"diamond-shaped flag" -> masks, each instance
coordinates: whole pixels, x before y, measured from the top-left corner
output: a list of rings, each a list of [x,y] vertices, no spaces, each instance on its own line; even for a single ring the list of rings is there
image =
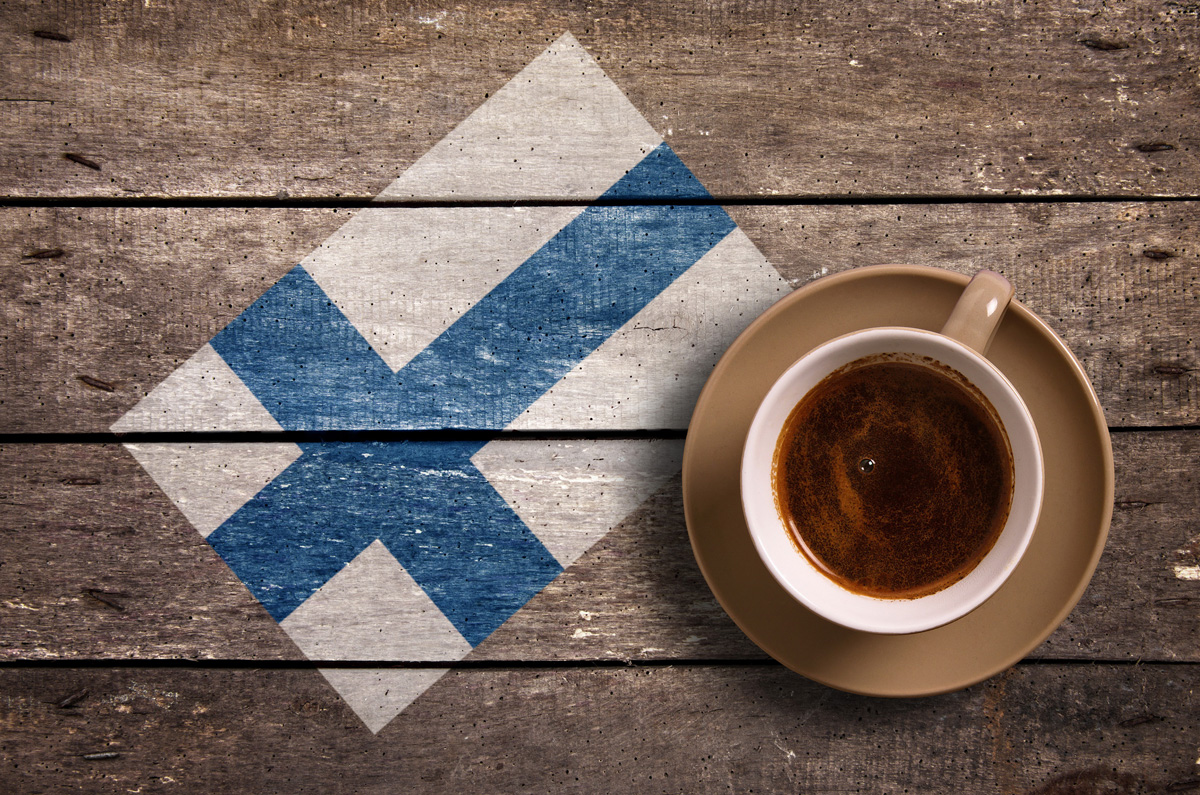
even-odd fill
[[[571,36],[565,34],[382,192],[383,198],[578,198],[579,206],[367,208],[360,211],[112,426],[119,431],[667,428],[684,426],[703,381],[728,342],[788,287],[669,147]],[[306,655],[315,661],[422,662],[418,668],[324,667],[321,672],[373,732],[378,731],[678,471],[678,446],[639,441],[541,442],[493,441],[130,443],[130,451]]]

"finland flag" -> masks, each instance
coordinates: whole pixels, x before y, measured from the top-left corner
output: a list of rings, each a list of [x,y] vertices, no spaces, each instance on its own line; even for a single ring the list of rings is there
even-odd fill
[[[718,356],[748,323],[789,288],[663,140],[572,37],[566,33],[381,193],[379,199],[415,201],[417,206],[379,206],[362,209],[112,426],[115,432],[464,430],[451,441],[379,440],[129,443],[128,449],[305,654],[314,661],[417,662],[412,668],[330,667],[321,671],[373,733],[377,732],[449,669],[436,664],[461,660],[678,471],[681,442],[609,439],[591,441],[469,440],[469,431],[528,430],[588,432],[686,427],[693,402]]]

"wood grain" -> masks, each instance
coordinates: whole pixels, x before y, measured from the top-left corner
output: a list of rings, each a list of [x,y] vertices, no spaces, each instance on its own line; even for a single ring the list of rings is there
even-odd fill
[[[373,197],[563,33],[569,30],[714,194],[721,196],[1038,195],[1195,195],[1198,172],[1194,75],[1200,54],[1194,7],[1187,3],[1138,1],[1112,8],[1065,0],[1048,0],[1002,7],[977,3],[806,5],[649,2],[398,3],[286,0],[249,7],[188,1],[150,4],[9,5],[0,11],[0,41],[8,56],[0,80],[0,134],[7,156],[0,194],[27,197]],[[475,195],[453,198],[490,198],[487,185]]]
[[[56,433],[104,431],[353,215],[343,209],[11,208],[0,210],[0,299],[5,321],[0,357],[0,431]],[[1195,202],[1173,203],[958,204],[855,206],[740,206],[728,208],[740,227],[793,288],[846,268],[897,261],[935,265],[965,272],[988,266],[1004,272],[1017,287],[1017,297],[1064,338],[1093,381],[1110,425],[1144,427],[1195,423],[1200,415],[1196,342],[1200,311],[1200,229]],[[646,358],[643,370],[675,366],[655,357],[681,334],[696,334],[705,318],[687,313],[679,318],[685,328],[655,327],[626,355]],[[667,427],[682,428],[706,370],[689,372],[690,383]],[[650,414],[588,427],[664,427]]]
[[[1196,204],[1125,204],[1108,202],[1073,204],[818,206],[789,209],[755,206],[730,208],[732,217],[790,283],[797,286],[825,274],[871,264],[900,262],[941,267],[968,273],[987,267],[1005,274],[1016,288],[1016,297],[1060,335],[1083,366],[1096,391],[1110,426],[1142,427],[1193,423],[1200,418],[1198,335],[1192,323],[1200,323],[1200,223]]]
[[[848,695],[806,681],[777,665],[584,668],[558,667],[463,669],[448,674],[377,735],[370,734],[315,670],[8,668],[0,671],[4,764],[0,769],[0,787],[9,792],[112,791],[242,792],[250,779],[258,791],[306,793],[349,787],[358,793],[476,791],[680,792],[879,791],[946,793],[1160,793],[1192,790],[1198,781],[1195,768],[1198,672],[1194,666],[1022,665],[964,692],[918,700],[885,700]]]
[[[196,0],[114,4],[89,2],[0,5],[0,148],[0,435],[0,719],[0,792],[238,792],[421,791],[867,791],[1118,794],[1200,791],[1196,694],[1200,681],[1200,511],[1194,467],[1200,453],[1197,327],[1200,322],[1199,18],[1195,2],[848,4],[630,2],[311,0],[209,5]],[[821,687],[776,665],[745,637],[712,597],[689,548],[676,470],[691,403],[710,366],[731,335],[760,310],[702,318],[686,313],[638,329],[619,356],[685,383],[612,415],[596,410],[615,376],[539,407],[538,423],[579,437],[507,439],[478,462],[503,498],[542,534],[566,570],[476,648],[399,638],[347,647],[333,596],[281,627],[204,539],[254,484],[231,482],[222,499],[185,516],[166,494],[195,507],[212,491],[182,470],[157,481],[108,434],[111,425],[383,191],[407,229],[466,228],[489,239],[488,263],[541,244],[532,223],[521,240],[491,230],[492,211],[568,217],[631,162],[661,139],[681,158],[779,273],[785,290],[855,266],[894,262],[1001,271],[1082,362],[1112,426],[1118,485],[1110,539],[1090,586],[1070,616],[1026,661],[980,685],[936,698],[882,701]],[[596,166],[572,176],[533,156],[527,173],[462,169],[427,154],[568,31],[615,85],[603,120],[616,152],[570,137]],[[377,666],[421,696],[393,720],[369,725],[375,693],[356,704],[351,683]],[[239,452],[264,479],[286,464],[289,442],[238,416]],[[199,448],[185,427],[166,425],[156,448],[160,475]],[[556,444],[615,462],[607,471],[572,480]],[[362,282],[341,250],[329,249],[321,284]],[[721,309],[740,285],[708,272],[700,305]],[[429,257],[427,293],[446,293],[440,259]],[[385,306],[361,317],[389,345]],[[564,76],[536,90],[573,96],[578,84]],[[713,348],[690,358],[671,353],[676,339]],[[496,151],[525,151],[516,126]],[[377,625],[394,619],[386,603],[374,602]],[[378,283],[363,295],[369,301],[398,285]],[[229,449],[201,449],[225,464]]]
[[[295,660],[304,656],[125,450],[119,446],[39,444],[0,447],[0,477],[12,490],[0,506],[0,555],[6,575],[0,581],[0,658],[11,661],[156,659]],[[475,661],[678,661],[760,659],[764,656],[722,611],[695,565],[683,520],[679,483],[675,478],[634,511],[467,657]],[[1200,452],[1200,435],[1193,431],[1118,433],[1114,439],[1118,485],[1116,510],[1107,548],[1087,592],[1068,620],[1031,656],[1051,660],[1200,661],[1200,581],[1179,578],[1174,567],[1200,565],[1196,550],[1197,507],[1194,463]],[[656,443],[664,460],[677,467],[678,443]],[[506,442],[535,451],[543,442]],[[630,459],[650,472],[650,456]]]

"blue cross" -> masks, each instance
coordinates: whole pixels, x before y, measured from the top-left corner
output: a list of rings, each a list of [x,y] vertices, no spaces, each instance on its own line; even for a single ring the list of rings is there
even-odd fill
[[[730,232],[736,225],[721,208],[705,203],[666,204],[673,199],[707,199],[709,194],[665,143],[652,152],[395,374],[299,265],[212,339],[213,346],[285,430],[504,428]],[[279,622],[376,539],[380,539],[468,641],[475,646],[562,571],[558,563],[469,460],[483,442],[303,443],[301,457],[208,537],[210,543]],[[666,201],[632,206],[617,203],[635,197]]]

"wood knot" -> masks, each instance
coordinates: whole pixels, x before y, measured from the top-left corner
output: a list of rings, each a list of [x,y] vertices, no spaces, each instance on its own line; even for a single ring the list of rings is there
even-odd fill
[[[87,697],[90,692],[86,687],[69,695],[57,703],[56,706],[61,709],[67,709],[75,706]]]
[[[1183,375],[1190,371],[1190,368],[1182,364],[1174,362],[1162,362],[1153,366],[1153,372],[1159,375],[1173,377],[1178,377]]]
[[[48,248],[44,249],[33,249],[21,255],[23,259],[30,259],[39,260],[60,258],[66,255],[66,250],[59,248]]]
[[[1175,150],[1175,146],[1169,143],[1163,142],[1148,142],[1139,144],[1135,147],[1139,152],[1148,153],[1167,151]]]
[[[114,392],[116,388],[114,384],[86,375],[77,375],[76,379],[88,386],[101,391],[108,392]]]
[[[98,163],[82,155],[75,153],[68,152],[63,154],[63,158],[93,170],[100,171],[102,167]]]
[[[325,711],[326,708],[321,702],[297,697],[289,705],[289,710],[294,713],[302,715],[314,715]]]
[[[1103,51],[1112,51],[1128,49],[1130,45],[1126,43],[1113,40],[1096,37],[1089,37],[1080,40],[1080,43],[1092,50]]]
[[[1161,717],[1151,714],[1143,714],[1119,722],[1117,725],[1122,728],[1129,728],[1152,723],[1157,723],[1163,720]]]
[[[100,485],[101,481],[97,478],[81,477],[71,477],[69,478],[65,478],[60,481],[63,485],[76,486],[91,486]]]
[[[114,597],[123,597],[129,595],[125,594],[111,593],[94,589],[85,589],[83,594],[108,607],[118,612],[124,612],[125,606],[116,601]]]
[[[1156,260],[1164,260],[1174,256],[1174,252],[1165,249],[1157,248],[1148,248],[1143,250],[1142,255],[1145,257]]]

